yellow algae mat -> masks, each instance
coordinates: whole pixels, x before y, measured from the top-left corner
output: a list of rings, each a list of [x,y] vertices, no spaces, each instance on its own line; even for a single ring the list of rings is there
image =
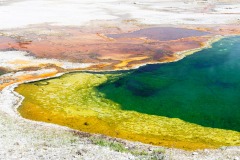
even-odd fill
[[[157,145],[186,149],[190,150],[208,148],[216,148],[222,146],[227,146],[240,145],[240,132],[228,130],[204,127],[175,118],[171,118],[149,115],[131,111],[122,110],[120,105],[112,101],[105,98],[103,94],[97,91],[96,87],[109,81],[113,81],[119,77],[124,76],[120,74],[107,74],[85,73],[80,72],[67,74],[60,77],[31,83],[23,84],[16,88],[16,91],[25,97],[25,98],[22,104],[19,108],[19,112],[23,117],[34,120],[58,124],[82,131],[93,133],[98,133],[115,137]]]

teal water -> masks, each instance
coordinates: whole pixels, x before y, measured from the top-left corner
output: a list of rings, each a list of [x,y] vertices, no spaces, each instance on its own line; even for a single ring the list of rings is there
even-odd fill
[[[204,126],[218,128],[240,131],[240,37],[229,37],[221,40],[213,44],[212,48],[202,50],[177,62],[164,64],[148,65],[140,68],[113,82],[109,82],[98,87],[98,90],[104,94],[106,98],[110,99],[120,104],[124,110],[132,110],[144,113],[155,115],[177,118]]]

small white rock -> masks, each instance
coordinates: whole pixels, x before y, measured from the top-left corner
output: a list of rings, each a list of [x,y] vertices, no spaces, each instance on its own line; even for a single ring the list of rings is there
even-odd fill
[[[192,155],[198,155],[198,153],[197,152],[193,152]]]
[[[239,160],[239,157],[234,157],[234,159],[232,160]]]

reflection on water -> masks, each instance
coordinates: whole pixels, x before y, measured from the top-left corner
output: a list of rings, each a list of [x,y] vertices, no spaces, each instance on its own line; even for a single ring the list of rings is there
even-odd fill
[[[153,28],[149,28],[143,29],[129,33],[117,34],[109,34],[106,36],[113,38],[133,38],[142,37],[146,37],[149,39],[159,40],[161,41],[176,40],[182,38],[190,37],[195,36],[201,36],[206,35],[209,33],[207,32],[199,31],[195,30],[179,28],[167,27],[157,27]]]
[[[182,60],[175,63],[152,65],[148,65],[139,69],[123,78],[113,83],[109,83],[102,85],[97,89],[103,93],[105,93],[106,98],[110,99],[122,105],[122,109],[138,111],[144,113],[163,116],[179,118],[186,121],[206,126],[240,131],[240,75],[240,37],[235,37],[233,38],[226,38],[214,44],[212,48],[201,51]]]

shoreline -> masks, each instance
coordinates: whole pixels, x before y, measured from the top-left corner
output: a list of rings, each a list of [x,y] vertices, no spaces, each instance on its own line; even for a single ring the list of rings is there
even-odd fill
[[[116,159],[123,160],[141,159],[182,160],[240,160],[240,146],[232,146],[215,149],[207,149],[190,151],[174,148],[174,145],[169,148],[151,145],[97,134],[87,133],[56,124],[27,119],[22,117],[18,111],[18,107],[22,104],[24,97],[14,91],[20,84],[34,82],[52,78],[75,72],[87,72],[98,73],[111,72],[116,73],[126,71],[132,72],[141,67],[148,65],[175,62],[206,48],[211,47],[214,42],[214,36],[220,35],[224,38],[240,35],[239,4],[238,0],[227,1],[223,0],[197,1],[145,1],[117,1],[111,0],[98,2],[90,0],[76,1],[56,1],[42,0],[38,1],[22,0],[0,0],[0,19],[1,23],[0,30],[0,43],[3,47],[3,51],[26,50],[34,58],[38,59],[42,57],[51,61],[34,61],[26,55],[19,58],[11,53],[6,53],[6,58],[0,62],[3,66],[7,64],[3,69],[3,73],[0,77],[0,159],[63,159],[112,160]],[[129,44],[127,39],[116,41],[116,45],[105,35],[126,33],[153,26],[160,27],[172,27],[197,30],[212,33],[204,38],[190,38],[166,43],[174,54],[159,59],[157,49],[150,54],[140,47],[148,43],[148,39],[141,38],[134,40]],[[132,59],[131,55],[138,55],[138,50],[150,55],[148,60],[123,61],[128,57]],[[123,152],[108,146],[95,143],[92,138],[98,139],[105,143],[119,142],[123,148]],[[103,49],[109,49],[100,53],[100,60],[97,54],[90,54],[82,55],[78,53],[90,52],[103,50],[97,45],[101,45],[100,41],[104,42]],[[83,68],[75,66],[69,69],[75,62],[79,64],[90,62],[96,63],[89,67],[83,66]],[[159,42],[155,47],[166,49]],[[134,43],[143,45],[129,47]],[[216,42],[222,38],[215,37]],[[96,44],[89,48],[88,44]],[[10,70],[9,65],[16,68]],[[63,64],[65,60],[71,63]],[[56,62],[49,59],[56,58]],[[127,45],[117,45],[123,43]],[[121,66],[125,62],[126,66]],[[129,150],[137,153],[128,152]],[[157,62],[159,60],[166,62]],[[46,71],[50,69],[55,71]],[[45,72],[40,74],[41,70]],[[228,136],[222,139],[226,140]],[[240,141],[239,137],[236,142]],[[152,155],[155,151],[157,154]]]
[[[83,72],[98,73],[105,72],[103,73],[114,72],[129,71],[138,69],[147,65],[156,64],[160,64],[173,63],[181,60],[187,56],[195,53],[200,51],[204,49],[211,48],[213,43],[214,43],[222,39],[231,37],[240,36],[238,35],[232,35],[226,36],[220,35],[216,35],[214,36],[204,43],[204,46],[203,46],[196,48],[183,51],[173,53],[175,54],[179,56],[181,56],[180,57],[172,61],[153,62],[148,62],[143,64],[135,65],[133,67],[121,69],[102,70],[93,70],[89,69],[85,70],[72,70],[64,72],[63,74],[65,74],[77,72]],[[50,76],[49,78],[51,78]]]
[[[5,91],[13,95],[19,100],[17,104],[13,105],[12,107],[14,111],[14,115],[11,115],[15,120],[19,121],[19,120],[27,124],[24,125],[35,125],[49,129],[55,129],[60,132],[64,132],[71,133],[73,132],[78,134],[74,135],[75,138],[79,136],[76,136],[79,134],[88,134],[97,138],[101,138],[106,139],[112,141],[119,141],[127,145],[134,146],[140,146],[140,148],[145,148],[143,149],[149,148],[153,148],[149,150],[153,150],[156,148],[163,148],[163,147],[159,146],[153,146],[148,144],[144,144],[140,142],[129,141],[124,139],[116,138],[103,135],[99,134],[86,133],[81,131],[75,130],[68,127],[63,126],[55,124],[37,121],[26,119],[21,116],[17,111],[18,106],[19,106],[24,98],[24,97],[14,91],[15,87],[17,87],[20,83],[16,84],[13,84],[4,88],[5,89],[1,91],[1,95],[3,91],[5,92]],[[224,146],[217,149],[205,149],[189,151],[181,149],[175,148],[168,148],[164,147],[164,148],[164,151],[167,157],[171,157],[171,156],[176,157],[172,159],[177,159],[182,156],[185,158],[194,157],[196,157],[203,158],[202,154],[206,156],[207,155],[215,156],[215,153],[220,153],[221,157],[223,153],[228,157],[232,157],[228,154],[233,151],[234,156],[233,157],[239,153],[240,153],[240,146],[232,146],[224,147]],[[27,83],[35,81],[43,80],[44,79],[49,79],[47,78],[39,78],[41,79],[28,81]],[[58,77],[64,74],[59,74],[48,78]],[[87,142],[87,143],[83,145],[89,146],[91,142]],[[90,139],[87,137],[85,137],[87,141]],[[25,81],[21,83],[26,83]],[[175,155],[173,156],[173,151]],[[102,148],[106,148],[108,147],[104,147]],[[7,114],[10,115],[8,112]]]
[[[3,111],[1,106],[1,112],[3,112],[9,115],[14,119],[17,121],[21,121],[21,123],[26,123],[25,126],[31,125],[35,125],[44,127],[50,129],[55,129],[60,132],[65,132],[69,133],[70,132],[85,133],[85,132],[80,131],[72,129],[71,128],[55,124],[43,122],[36,121],[28,119],[23,118],[19,113],[17,109],[21,104],[24,98],[24,97],[19,94],[13,90],[19,85],[23,83],[27,83],[34,82],[46,79],[58,77],[63,75],[66,74],[74,72],[81,72],[79,71],[70,71],[62,73],[57,73],[56,75],[48,77],[35,79],[33,80],[29,80],[22,82],[17,82],[6,87],[1,91],[0,92],[1,96],[5,94],[9,94],[13,96],[13,97],[9,96],[11,97],[10,101],[7,105],[1,104],[7,108],[11,107],[10,111]],[[192,151],[188,151],[180,149],[174,148],[165,148],[166,152],[169,156],[174,152],[176,160],[178,158],[179,154],[182,156],[192,157],[197,157],[207,153],[207,155],[211,154],[215,157],[215,152],[226,152],[233,149],[235,151],[233,152],[234,156],[232,157],[237,157],[234,155],[237,155],[240,151],[240,146],[231,146],[227,147],[222,147],[219,149],[208,149]],[[198,48],[193,51],[191,51],[192,54],[199,51],[199,50],[211,47],[212,44],[222,38],[227,38],[222,36],[217,39],[216,38],[216,37],[210,41],[204,46],[200,48]],[[125,143],[133,145],[142,145],[148,148],[149,147],[158,148],[162,146],[152,146],[148,144],[144,144],[137,142],[128,141],[123,139],[119,139]],[[183,58],[189,55],[190,54],[184,54],[185,53],[189,53],[189,51],[189,50],[182,53],[180,53],[185,55],[181,58]],[[87,133],[88,134],[95,136],[93,135],[102,136],[98,134]],[[97,73],[101,72],[105,72],[103,71],[92,71]],[[107,136],[103,136],[107,139],[110,137]],[[145,64],[143,65],[138,67],[138,68],[143,66],[149,64]],[[83,145],[87,146],[90,144],[85,144]],[[83,72],[89,72],[87,71],[80,71]],[[109,138],[111,139],[115,139],[116,138]],[[9,104],[13,106],[11,106],[8,106]],[[128,69],[131,70],[135,70],[133,69]],[[126,156],[129,158],[129,155]],[[113,72],[115,71],[117,70],[113,70]],[[198,158],[202,158],[204,157],[200,157]],[[1,120],[0,123],[1,125]],[[77,137],[76,135],[75,138]],[[105,148],[107,147],[102,147]]]
[[[228,38],[226,37],[225,37],[217,35],[208,41],[205,46],[194,49],[184,51],[175,53],[175,54],[179,54],[182,55],[182,58],[178,59],[175,61],[169,62],[149,63],[143,64],[135,68],[134,66],[134,68],[118,70],[111,70],[107,71],[103,70],[79,70],[69,71],[61,73],[57,73],[56,75],[51,76],[42,78],[38,78],[33,80],[28,80],[21,82],[17,82],[5,87],[0,93],[4,92],[6,90],[10,92],[15,96],[20,99],[16,105],[11,107],[13,110],[14,114],[8,111],[6,113],[10,114],[11,116],[15,116],[19,118],[19,117],[26,120],[31,121],[38,122],[40,121],[29,120],[31,119],[26,119],[21,116],[17,110],[18,108],[21,104],[25,97],[24,97],[15,91],[15,87],[16,89],[20,84],[27,83],[35,82],[48,79],[55,78],[62,76],[66,74],[78,72],[89,72],[93,73],[110,72],[127,71],[134,70],[147,65],[152,64],[153,64],[174,63],[184,58],[189,55],[191,55],[188,53],[194,54],[194,53],[207,48],[211,47],[212,44],[224,38]],[[42,124],[48,124],[50,123],[43,122],[39,122]],[[60,125],[54,124],[55,125],[63,127],[66,127]],[[75,130],[68,127],[66,128],[68,128],[72,130]]]

